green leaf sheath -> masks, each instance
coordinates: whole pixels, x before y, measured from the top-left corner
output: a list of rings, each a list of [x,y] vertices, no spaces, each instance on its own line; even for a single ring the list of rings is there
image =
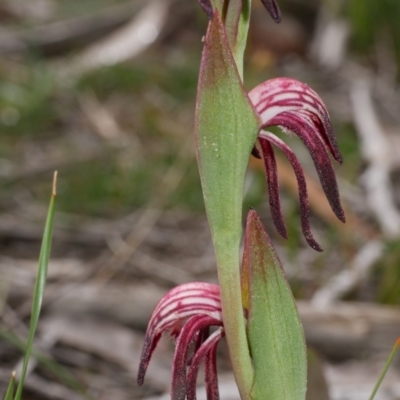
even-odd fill
[[[248,350],[240,287],[240,273],[239,248],[242,232],[242,208],[244,180],[250,154],[258,133],[259,121],[243,87],[227,39],[219,11],[215,10],[214,18],[209,24],[201,62],[196,111],[195,130],[196,149],[206,209],[213,238],[217,260],[225,329],[233,368],[242,399],[248,399],[252,378],[252,365]]]
[[[247,221],[243,269],[245,287],[248,286],[248,291],[244,290],[244,295],[248,296],[248,338],[255,371],[254,384],[251,392],[253,400],[304,400],[306,392],[307,371],[306,352],[303,330],[292,293],[288,284],[276,253],[261,221],[255,211],[250,210]]]
[[[53,183],[53,192],[51,198],[48,212],[43,237],[39,259],[39,263],[35,286],[33,300],[29,330],[28,340],[24,358],[22,370],[14,400],[20,400],[21,398],[23,386],[29,359],[31,354],[34,337],[38,323],[43,298],[47,275],[48,266],[51,248],[55,200],[55,183]]]

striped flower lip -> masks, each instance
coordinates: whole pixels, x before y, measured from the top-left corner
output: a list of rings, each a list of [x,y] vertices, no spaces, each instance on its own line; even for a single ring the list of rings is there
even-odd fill
[[[328,112],[320,97],[307,85],[291,78],[275,78],[267,81],[259,85],[249,93],[249,97],[261,121],[260,131],[258,137],[260,144],[266,172],[270,207],[273,220],[278,232],[287,239],[287,232],[281,210],[277,172],[277,166],[273,146],[281,150],[291,164],[296,176],[299,192],[301,222],[302,230],[306,240],[311,247],[318,251],[323,251],[312,235],[309,222],[309,210],[307,189],[304,174],[301,166],[293,151],[277,136],[265,130],[272,126],[279,126],[285,131],[292,132],[299,137],[309,151],[315,166],[323,189],[333,211],[339,220],[345,223],[345,216],[340,202],[338,189],[334,170],[329,157],[328,150],[337,162],[342,163],[342,158],[336,142]],[[257,157],[261,158],[259,151],[255,148],[252,154]]]
[[[276,1],[277,0],[260,0],[274,21],[278,23],[281,21],[281,13]],[[209,19],[212,19],[213,15],[213,11],[212,4],[211,0],[198,0],[198,1],[204,12],[205,12]],[[243,1],[241,0],[225,0],[228,1]]]
[[[176,345],[172,369],[171,400],[196,400],[196,382],[200,366],[204,361],[205,369],[205,380],[208,399],[215,400],[219,399],[216,365],[216,350],[218,342],[224,334],[223,328],[219,286],[208,283],[193,282],[180,285],[168,292],[161,300],[153,311],[146,333],[139,368],[137,381],[140,387],[143,383],[145,375],[153,352],[163,333],[168,331],[172,337],[176,339]],[[211,333],[210,327],[218,327]],[[194,343],[192,355],[189,350]]]

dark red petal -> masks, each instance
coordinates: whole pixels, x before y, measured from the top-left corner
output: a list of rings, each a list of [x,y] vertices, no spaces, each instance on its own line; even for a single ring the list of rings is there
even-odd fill
[[[172,369],[171,400],[185,400],[186,396],[186,369],[188,358],[189,348],[197,332],[206,327],[214,325],[221,326],[222,322],[211,317],[203,315],[197,315],[190,318],[183,327],[177,341],[175,351]]]
[[[218,381],[216,361],[217,341],[207,354],[205,362],[205,380],[206,386],[207,400],[219,400],[219,396]]]
[[[187,400],[196,400],[196,386],[198,373],[202,362],[206,359],[206,364],[211,362],[214,365],[209,365],[205,368],[210,370],[206,372],[206,380],[207,400],[219,400],[219,395],[216,371],[216,347],[222,335],[222,328],[213,333],[203,344],[196,353],[193,358],[192,364],[189,370],[187,381]]]
[[[273,20],[277,23],[281,22],[281,13],[278,5],[276,1],[277,0],[261,0],[263,4],[271,16]]]
[[[273,220],[279,234],[285,238],[287,238],[287,232],[282,213],[280,201],[279,186],[278,181],[277,170],[277,166],[275,157],[273,149],[270,143],[266,140],[261,137],[259,137],[266,173],[270,207]]]
[[[147,332],[146,335],[141,355],[140,362],[138,370],[137,382],[140,387],[143,384],[146,372],[153,352],[161,337],[161,334],[153,336]]]
[[[207,16],[210,20],[213,18],[213,10],[211,0],[198,0],[200,5]]]
[[[321,138],[329,150],[334,159],[341,164],[343,161],[343,159],[337,144],[336,138],[334,134],[333,129],[328,112],[324,107],[320,105],[320,115],[313,113],[308,110],[300,110],[296,113],[302,114],[309,118],[310,122],[314,125]]]
[[[320,179],[321,184],[333,211],[339,220],[345,222],[344,212],[341,206],[335,173],[324,145],[319,136],[314,125],[310,124],[307,120],[298,115],[294,112],[283,112],[273,118],[269,122],[269,126],[281,126],[295,133],[303,142],[308,149],[312,158]]]
[[[200,330],[196,336],[195,341],[193,352],[193,356],[189,359],[188,358],[187,366],[190,366],[192,362],[193,358],[195,354],[201,346],[207,339],[209,336],[209,327],[207,327],[205,328]]]
[[[297,179],[299,194],[299,198],[301,222],[302,231],[307,242],[312,248],[318,251],[322,251],[322,249],[313,237],[310,226],[309,219],[309,209],[307,188],[304,174],[301,165],[293,151],[279,138],[269,132],[261,131],[259,136],[273,144],[283,152],[291,164]]]

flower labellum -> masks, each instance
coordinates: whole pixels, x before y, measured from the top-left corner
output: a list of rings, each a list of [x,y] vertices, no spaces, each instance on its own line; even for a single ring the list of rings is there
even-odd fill
[[[215,284],[195,282],[180,285],[168,292],[161,300],[153,311],[147,330],[141,356],[138,374],[138,382],[139,386],[143,384],[145,375],[152,354],[163,332],[168,331],[172,337],[177,339],[172,370],[171,400],[196,400],[196,384],[199,367],[203,361],[205,365],[205,379],[207,392],[210,400],[219,400],[216,367],[216,348],[219,341],[224,334],[222,320],[222,316],[219,287]],[[193,357],[189,357],[189,349],[194,342]],[[210,334],[209,328],[215,326],[219,328]],[[187,366],[191,367],[187,374]]]
[[[309,216],[308,197],[305,179],[300,163],[290,148],[279,138],[265,129],[272,126],[278,126],[297,135],[309,150],[321,182],[321,184],[333,211],[340,221],[345,222],[345,216],[340,202],[338,189],[335,174],[327,150],[329,151],[335,160],[341,163],[342,159],[335,138],[327,109],[318,95],[307,85],[291,78],[275,78],[267,81],[259,85],[249,93],[249,97],[259,116],[261,123],[258,139],[260,143],[266,171],[270,206],[274,223],[279,233],[286,238],[287,234],[281,210],[277,174],[277,167],[272,144],[281,150],[288,159],[294,170],[299,190],[301,222],[303,233],[309,245],[316,250],[321,251],[322,249],[312,236],[309,223]],[[257,152],[252,153],[257,156]]]

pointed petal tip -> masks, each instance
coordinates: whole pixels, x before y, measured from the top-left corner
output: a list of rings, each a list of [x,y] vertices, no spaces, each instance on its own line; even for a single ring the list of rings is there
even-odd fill
[[[275,226],[280,236],[287,240],[288,236],[286,226],[281,212],[280,209],[276,209],[271,205],[270,205],[272,217]]]
[[[147,367],[141,362],[138,369],[137,380],[138,387],[143,385],[146,372]]]
[[[323,252],[323,250],[319,244],[313,239],[307,239],[306,237],[307,242],[312,249],[319,252]]]
[[[341,151],[336,150],[338,151],[333,154],[332,154],[334,159],[341,165],[343,162],[343,158],[340,152]]]
[[[279,23],[281,22],[281,12],[276,0],[261,0],[264,6],[270,15],[274,22]]]
[[[211,19],[212,21],[214,15],[211,1],[209,0],[198,0],[201,7],[206,14],[210,21]]]
[[[144,341],[140,362],[138,370],[137,380],[138,386],[142,386],[144,382],[144,380],[146,373],[150,360],[152,353],[152,349],[154,349],[153,345],[154,343],[151,335],[147,334]],[[155,341],[158,342],[158,338],[155,338]]]
[[[338,195],[330,199],[328,196],[328,201],[330,202],[331,208],[337,218],[343,223],[347,222],[346,221],[345,214],[340,201],[339,194],[336,194]]]
[[[274,221],[274,224],[276,228],[279,235],[286,240],[288,239],[288,235],[286,227],[283,221],[283,220],[278,223]]]
[[[139,372],[137,378],[137,383],[139,387],[143,385],[144,381],[144,375],[142,376],[141,372]]]

